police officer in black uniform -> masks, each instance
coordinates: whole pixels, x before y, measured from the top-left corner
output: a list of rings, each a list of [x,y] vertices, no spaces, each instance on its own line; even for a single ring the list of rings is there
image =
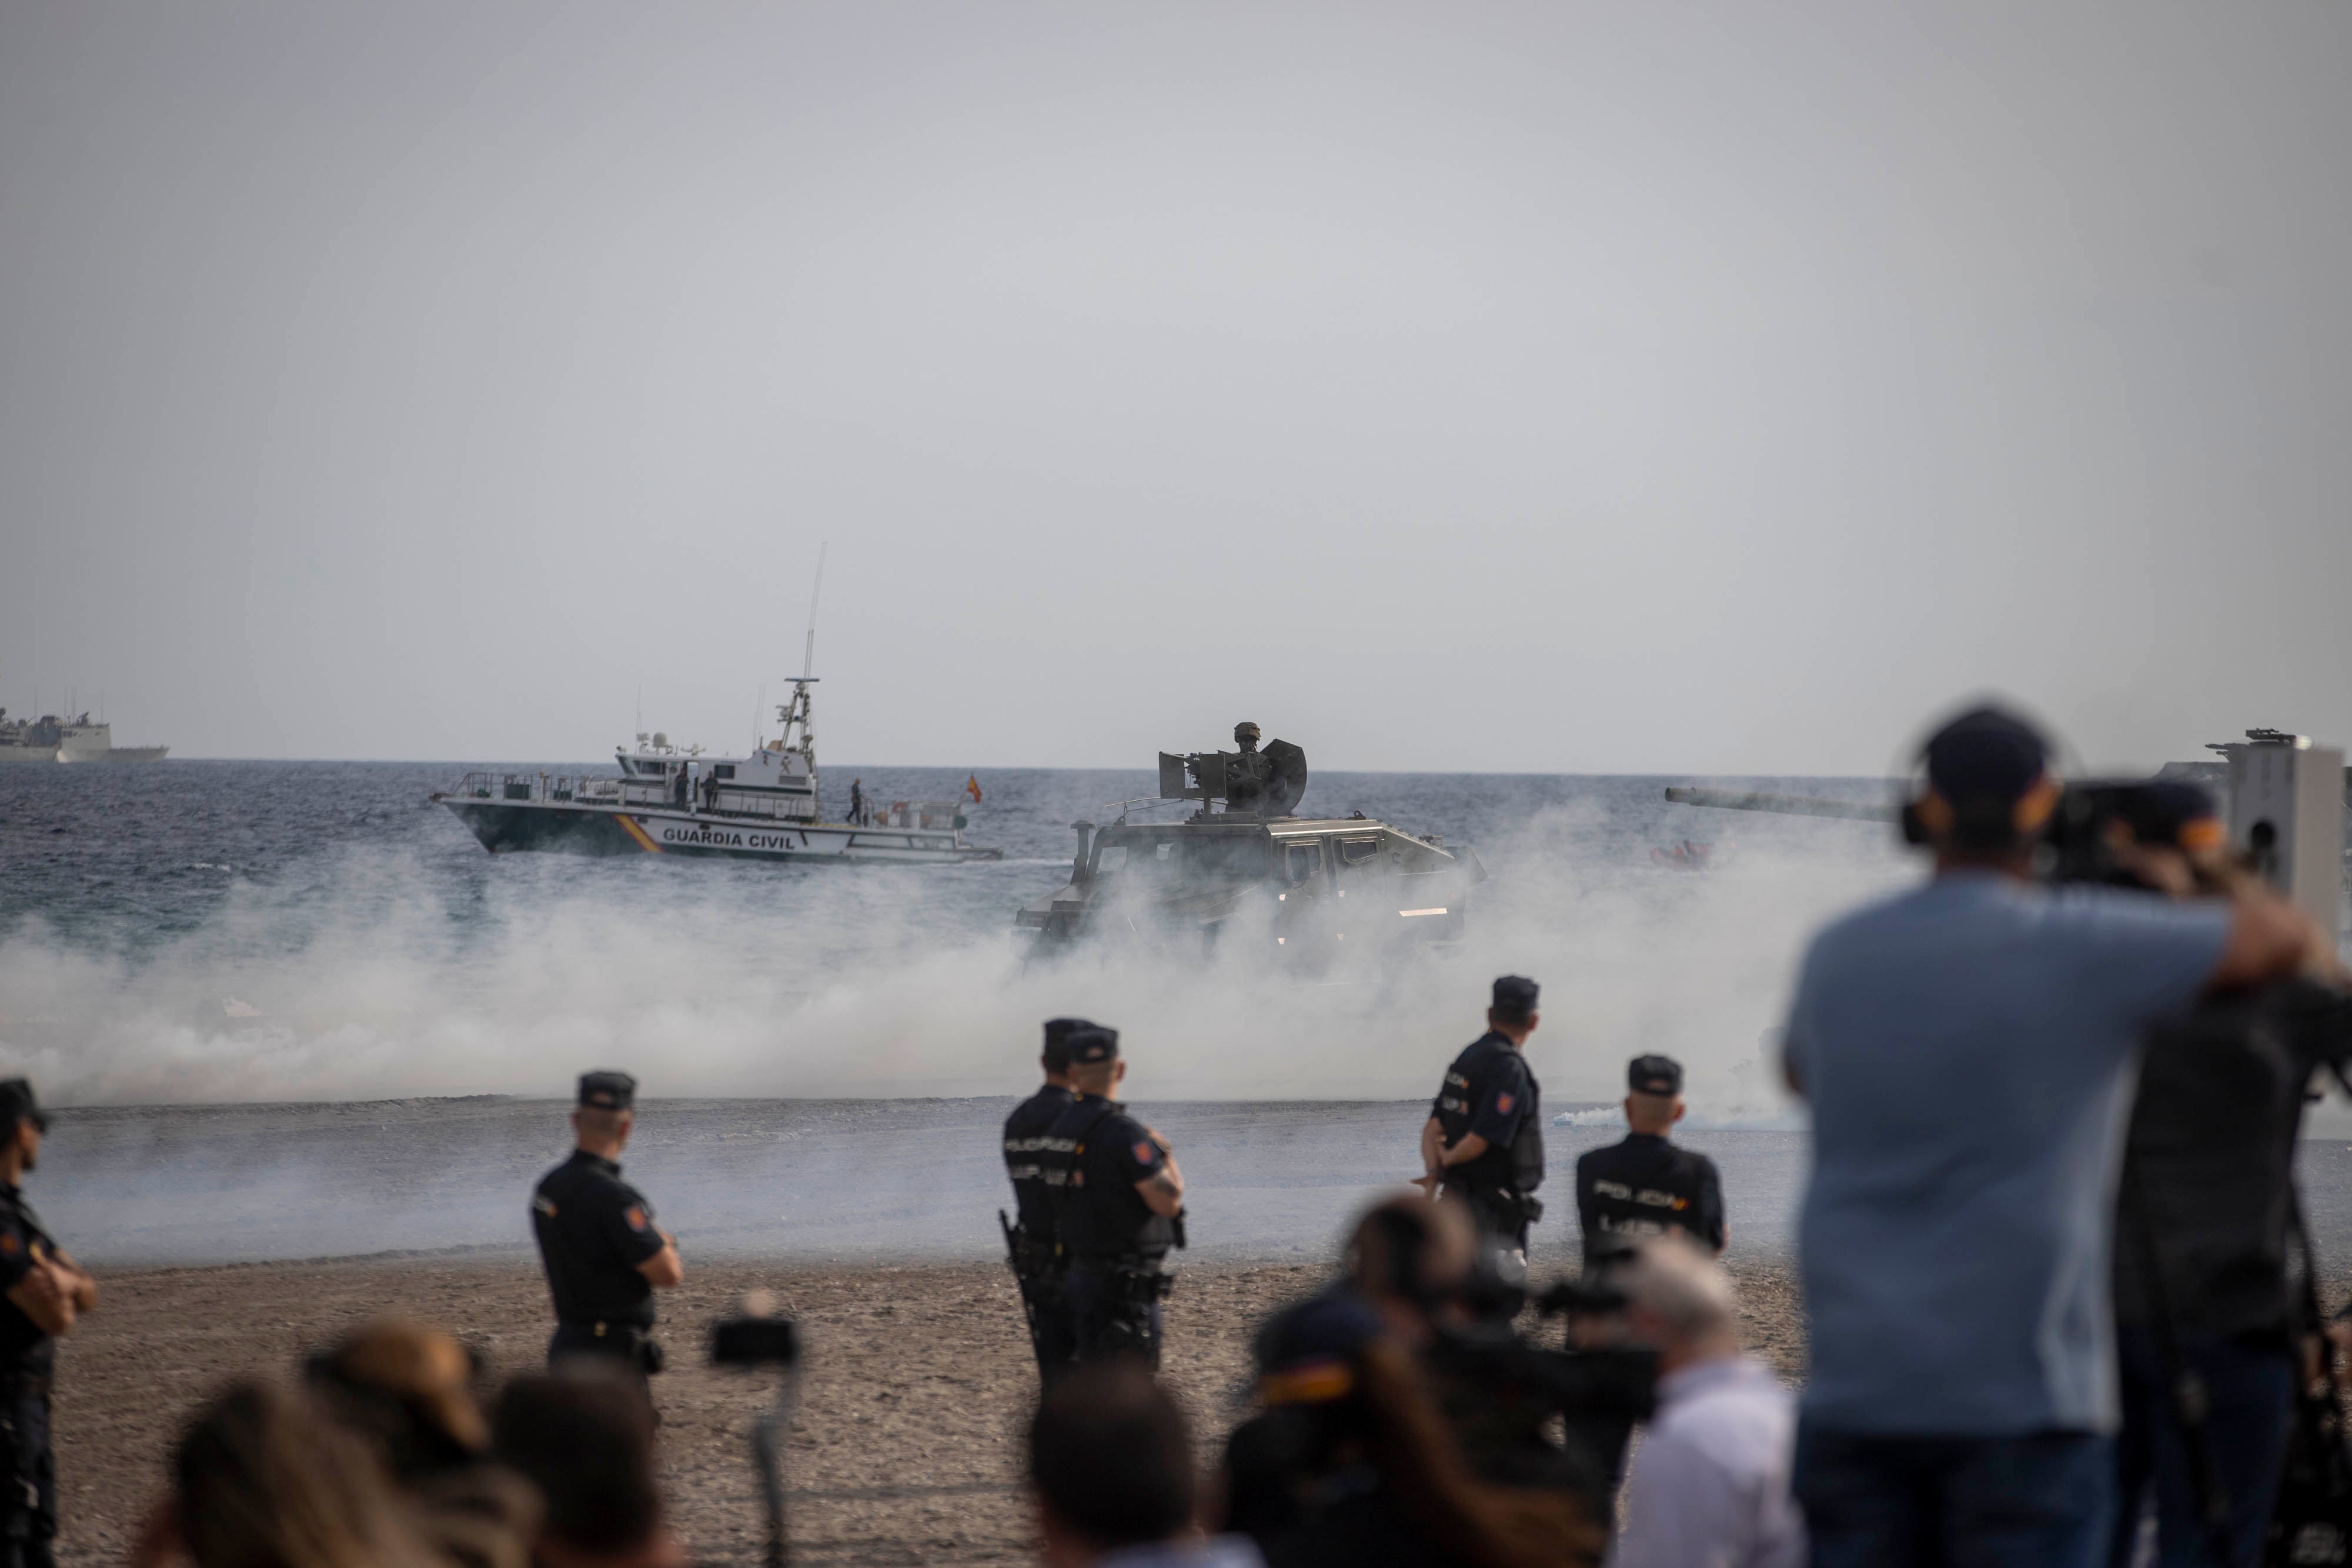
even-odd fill
[[[1078,1096],[1049,1129],[1045,1154],[1045,1180],[1056,1193],[1055,1207],[1066,1271],[1064,1287],[1076,1360],[1131,1354],[1158,1365],[1161,1330],[1160,1302],[1173,1284],[1164,1260],[1171,1247],[1182,1246],[1183,1179],[1166,1139],[1131,1117],[1111,1095],[1126,1075],[1116,1030],[1098,1027],[1074,1030],[1068,1040],[1071,1079]]]
[[[50,1394],[56,1340],[97,1303],[95,1283],[46,1233],[21,1191],[22,1176],[36,1167],[47,1122],[26,1079],[0,1080],[0,1568],[50,1568],[58,1527],[54,1466],[50,1433]]]
[[[1444,1077],[1421,1139],[1425,1175],[1419,1184],[1434,1196],[1441,1187],[1465,1199],[1482,1234],[1524,1267],[1529,1225],[1541,1217],[1542,1204],[1533,1196],[1545,1176],[1538,1084],[1521,1051],[1538,1023],[1538,984],[1524,977],[1504,976],[1494,981],[1487,1032],[1460,1052]]]
[[[1073,1349],[1067,1312],[1062,1299],[1062,1270],[1055,1199],[1044,1176],[1047,1137],[1055,1121],[1077,1098],[1070,1081],[1069,1039],[1076,1031],[1097,1028],[1086,1019],[1063,1018],[1044,1024],[1043,1087],[1011,1113],[1003,1126],[1003,1157],[1015,1196],[1017,1221],[1009,1228],[1008,1241],[1042,1377],[1048,1378],[1071,1363]]]
[[[1709,1157],[1673,1145],[1666,1135],[1686,1111],[1681,1096],[1684,1075],[1681,1064],[1663,1055],[1643,1055],[1630,1062],[1624,1112],[1630,1132],[1620,1143],[1587,1152],[1577,1162],[1575,1185],[1587,1270],[1597,1269],[1629,1255],[1641,1239],[1678,1228],[1698,1245],[1719,1253],[1726,1240],[1725,1214],[1717,1170]]]
[[[635,1080],[627,1073],[609,1071],[583,1073],[572,1121],[578,1145],[571,1158],[543,1176],[533,1196],[532,1218],[559,1323],[548,1346],[551,1364],[574,1354],[611,1357],[646,1374],[661,1370],[661,1349],[649,1334],[655,1322],[654,1290],[679,1285],[684,1270],[673,1239],[655,1225],[652,1206],[620,1177],[619,1159],[633,1128]]]

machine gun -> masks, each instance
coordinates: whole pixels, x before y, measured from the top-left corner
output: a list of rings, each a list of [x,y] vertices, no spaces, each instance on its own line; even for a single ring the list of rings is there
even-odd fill
[[[1208,816],[1210,801],[1224,800],[1227,815],[1277,817],[1289,815],[1303,796],[1308,777],[1304,749],[1277,738],[1254,753],[1220,751],[1181,755],[1163,753],[1159,756],[1160,798],[1166,800],[1196,800],[1202,802],[1202,817]]]

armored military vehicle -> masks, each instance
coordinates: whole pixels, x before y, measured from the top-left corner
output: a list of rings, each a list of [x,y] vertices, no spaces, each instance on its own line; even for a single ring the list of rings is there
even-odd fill
[[[1355,812],[1347,818],[1304,818],[1291,814],[1307,788],[1306,758],[1301,748],[1278,739],[1258,750],[1256,725],[1236,728],[1237,751],[1160,756],[1160,796],[1118,803],[1118,816],[1107,826],[1081,820],[1068,885],[1021,908],[1015,924],[1034,932],[1034,957],[1092,940],[1194,954],[1247,942],[1304,965],[1326,963],[1352,951],[1370,955],[1397,944],[1452,940],[1463,932],[1468,890],[1488,874],[1469,848],[1447,849],[1439,835],[1417,835]],[[1197,801],[1199,810],[1182,820],[1138,820],[1150,807]]]

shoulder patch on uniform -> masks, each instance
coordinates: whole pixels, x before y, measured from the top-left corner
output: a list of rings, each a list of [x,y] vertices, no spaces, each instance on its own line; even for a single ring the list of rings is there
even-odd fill
[[[13,1257],[21,1250],[22,1244],[19,1239],[13,1231],[0,1233],[0,1256]]]
[[[554,1218],[559,1211],[554,1202],[543,1196],[535,1196],[532,1206],[535,1211],[548,1218]]]
[[[641,1205],[632,1205],[625,1212],[624,1217],[626,1222],[633,1230],[643,1232],[647,1228],[649,1221],[645,1210]]]
[[[1507,1092],[1497,1094],[1496,1103],[1497,1113],[1507,1114],[1511,1112],[1516,1103],[1515,1096]]]
[[[1139,1140],[1132,1145],[1132,1155],[1137,1163],[1146,1165],[1152,1164],[1156,1156],[1156,1151],[1153,1145],[1148,1140]]]

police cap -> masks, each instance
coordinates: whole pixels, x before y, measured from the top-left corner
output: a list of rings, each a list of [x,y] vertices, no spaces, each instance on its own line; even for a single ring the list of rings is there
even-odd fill
[[[1043,1061],[1047,1071],[1057,1073],[1066,1071],[1070,1064],[1069,1040],[1076,1032],[1099,1028],[1089,1020],[1079,1018],[1057,1018],[1045,1021],[1044,1027]]]
[[[1066,1043],[1071,1067],[1091,1065],[1116,1060],[1119,1057],[1118,1030],[1105,1026],[1087,1024],[1069,1033]]]
[[[632,1108],[637,1083],[633,1075],[616,1071],[593,1071],[580,1075],[578,1090],[578,1104],[584,1107],[610,1110],[624,1110]]]
[[[1647,1054],[1632,1060],[1628,1071],[1628,1086],[1632,1092],[1662,1096],[1674,1096],[1681,1093],[1684,1079],[1684,1070],[1680,1063],[1664,1055]]]
[[[1922,748],[1928,781],[1937,794],[1955,806],[1979,802],[2009,806],[2022,799],[2046,770],[2048,747],[2039,731],[2020,717],[1989,705],[1962,714],[1937,731]]]
[[[1356,1361],[1364,1345],[1380,1335],[1383,1327],[1372,1309],[1351,1292],[1336,1291],[1317,1295],[1277,1312],[1259,1332],[1252,1348],[1259,1376],[1258,1395],[1265,1405],[1325,1404],[1343,1397],[1354,1388]]]
[[[2136,789],[2127,801],[2125,815],[2135,837],[2143,842],[2165,844],[2192,850],[2213,848],[2226,841],[2226,831],[2219,821],[2217,807],[2212,796],[2200,786],[2183,780],[2155,780]]]
[[[17,1122],[28,1120],[38,1129],[45,1131],[48,1124],[48,1117],[39,1107],[33,1089],[27,1078],[18,1077],[0,1081],[0,1129],[12,1129]]]
[[[1537,982],[1524,977],[1506,975],[1494,980],[1492,991],[1492,1009],[1499,1021],[1514,1023],[1524,1021],[1536,1011],[1539,987]]]

